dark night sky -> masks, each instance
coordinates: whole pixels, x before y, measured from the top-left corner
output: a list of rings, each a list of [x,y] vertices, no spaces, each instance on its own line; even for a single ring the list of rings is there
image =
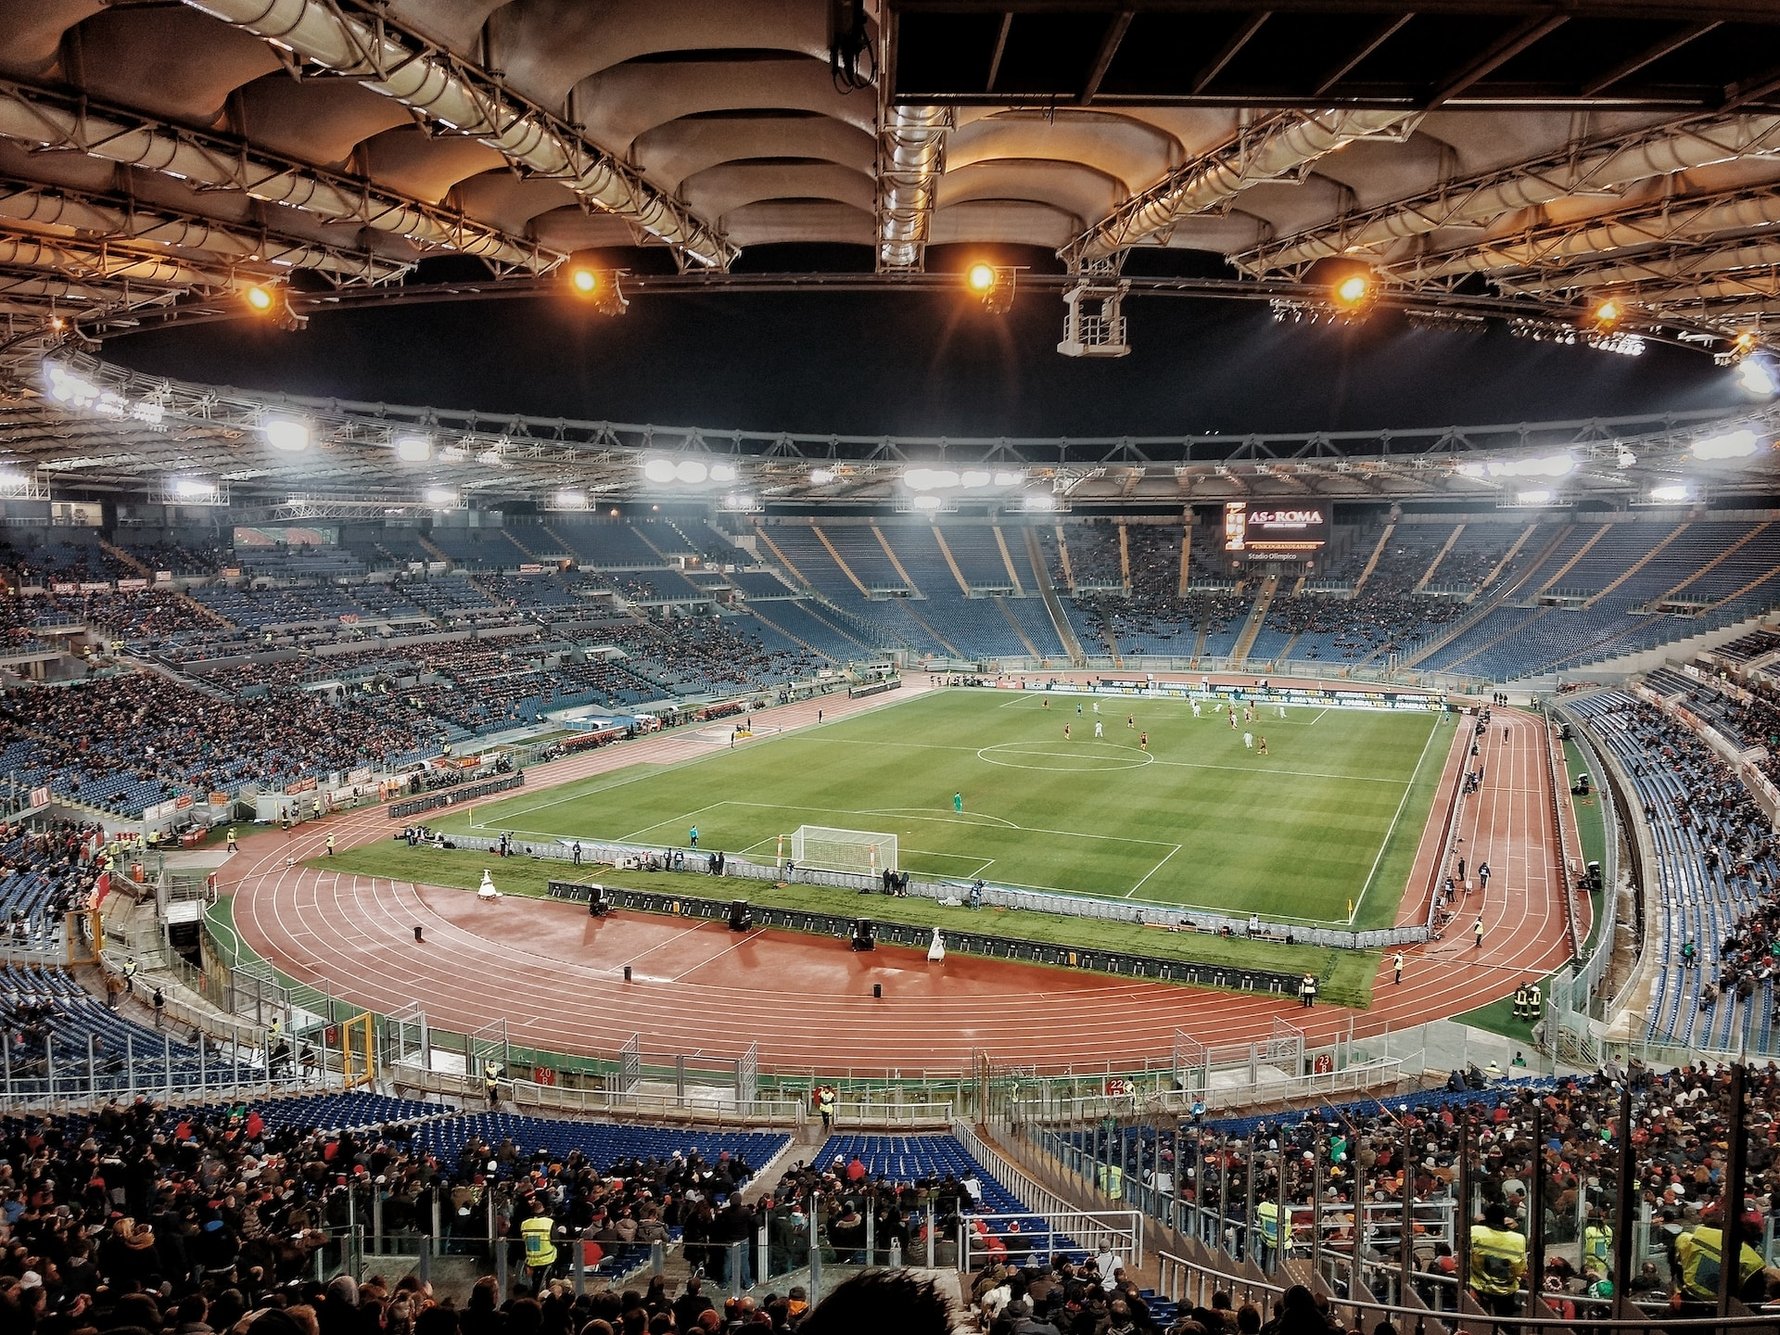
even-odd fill
[[[668,425],[842,434],[1107,436],[1336,430],[1505,422],[1668,411],[1738,403],[1730,376],[1704,354],[1654,345],[1639,359],[1512,339],[1500,327],[1480,336],[1414,330],[1387,311],[1358,328],[1274,324],[1263,304],[1142,295],[1125,302],[1133,353],[1120,361],[1071,360],[1055,353],[1064,307],[1056,294],[1026,291],[1002,319],[951,293],[645,294],[633,300],[627,316],[609,320],[564,297],[390,307],[316,315],[306,333],[285,334],[242,320],[112,339],[104,355],[151,373],[236,386],[388,402]]]

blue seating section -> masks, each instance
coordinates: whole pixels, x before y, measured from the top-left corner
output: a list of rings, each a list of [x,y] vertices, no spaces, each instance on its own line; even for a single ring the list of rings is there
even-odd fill
[[[924,1178],[962,1177],[974,1171],[982,1186],[981,1213],[1017,1216],[1021,1232],[1029,1237],[1044,1234],[1045,1222],[1027,1212],[1026,1207],[951,1135],[911,1136],[866,1134],[835,1134],[826,1139],[811,1163],[834,1171],[858,1158],[870,1176],[903,1183]],[[1071,1238],[1059,1238],[1052,1249],[1082,1260],[1084,1252]]]
[[[1727,987],[1711,1006],[1702,1006],[1706,985],[1720,976],[1720,944],[1735,935],[1739,917],[1762,903],[1754,881],[1731,874],[1727,857],[1708,861],[1707,847],[1730,841],[1702,815],[1709,794],[1729,799],[1742,791],[1737,781],[1695,735],[1624,692],[1607,691],[1565,702],[1633,778],[1634,790],[1644,809],[1656,850],[1655,884],[1646,895],[1657,916],[1646,925],[1645,950],[1659,965],[1644,1027],[1645,1036],[1656,1041],[1719,1051],[1771,1052],[1774,1039],[1774,979],[1760,980],[1746,999]],[[1696,945],[1697,967],[1684,966],[1681,947],[1690,940]],[[1766,859],[1752,871],[1780,876],[1780,866]]]
[[[554,1161],[578,1150],[601,1172],[617,1161],[632,1159],[668,1159],[676,1152],[686,1156],[696,1151],[711,1163],[724,1153],[740,1158],[757,1172],[791,1143],[784,1133],[738,1132],[553,1120],[504,1112],[484,1112],[422,1122],[414,1129],[418,1146],[448,1162],[454,1162],[474,1137],[496,1147],[510,1138],[519,1153],[518,1164],[529,1169],[534,1152],[542,1150]],[[503,1166],[496,1171],[508,1175],[513,1169]]]
[[[257,1053],[209,1052],[201,1060],[198,1048],[110,1011],[104,1002],[83,990],[66,970],[6,963],[0,966],[0,1023],[4,1023],[12,1093],[22,1096],[86,1097],[209,1087],[230,1087],[255,1081]]]

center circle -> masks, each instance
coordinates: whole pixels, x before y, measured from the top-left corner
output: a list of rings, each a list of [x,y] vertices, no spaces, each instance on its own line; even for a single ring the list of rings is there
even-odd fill
[[[1147,752],[1111,743],[1088,741],[1073,743],[1048,741],[1002,743],[978,749],[978,758],[988,763],[1009,768],[1054,772],[1105,772],[1142,767],[1154,762],[1154,756]]]

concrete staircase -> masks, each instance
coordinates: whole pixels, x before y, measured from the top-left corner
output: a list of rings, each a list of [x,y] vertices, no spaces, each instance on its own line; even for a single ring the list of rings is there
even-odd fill
[[[1255,603],[1234,647],[1231,660],[1234,666],[1240,666],[1244,663],[1265,620],[1267,613],[1278,590],[1279,580],[1278,576],[1268,576],[1264,582]]]

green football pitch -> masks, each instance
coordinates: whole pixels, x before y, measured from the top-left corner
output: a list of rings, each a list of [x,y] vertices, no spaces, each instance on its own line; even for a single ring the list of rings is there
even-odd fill
[[[1254,723],[1231,728],[1225,715],[1209,706],[1195,719],[1187,702],[1104,698],[1098,704],[1078,696],[955,690],[922,696],[796,733],[756,739],[672,766],[642,766],[488,804],[434,823],[450,832],[683,846],[696,824],[700,850],[719,849],[770,862],[782,836],[809,824],[896,835],[901,868],[925,877],[994,883],[1245,915],[1254,912],[1287,923],[1389,924],[1393,919],[1433,799],[1451,733],[1431,714],[1292,707],[1260,709]],[[1255,750],[1244,748],[1244,728],[1256,734]]]

